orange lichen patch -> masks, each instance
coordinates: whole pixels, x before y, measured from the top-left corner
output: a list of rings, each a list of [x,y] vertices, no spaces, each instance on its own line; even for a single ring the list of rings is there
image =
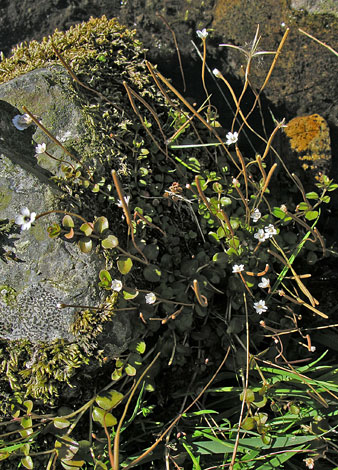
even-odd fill
[[[292,150],[297,153],[298,159],[303,162],[302,166],[304,170],[321,171],[327,173],[330,167],[331,159],[331,153],[329,132],[329,128],[324,118],[317,114],[311,114],[313,115],[297,117],[290,121],[285,129],[285,134],[288,136],[290,145]]]
[[[323,143],[329,139],[329,132],[327,124],[324,118],[317,114],[312,114],[314,115],[297,117],[291,120],[287,125],[285,132],[289,138],[292,149],[298,152],[302,152],[314,147],[318,147],[322,148]]]

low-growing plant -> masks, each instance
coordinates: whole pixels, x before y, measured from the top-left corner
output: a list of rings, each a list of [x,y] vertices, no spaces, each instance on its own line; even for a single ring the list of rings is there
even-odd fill
[[[26,231],[35,221],[54,212],[57,220],[47,227],[49,237],[77,243],[83,253],[95,252],[106,259],[106,268],[98,272],[98,287],[108,292],[106,301],[97,306],[65,305],[60,298],[59,308],[74,307],[78,312],[74,328],[79,334],[79,344],[90,350],[90,337],[96,321],[105,329],[100,317],[110,322],[116,310],[132,310],[139,325],[138,336],[125,357],[115,358],[109,369],[112,381],[77,409],[46,416],[32,413],[34,403],[21,397],[12,406],[10,419],[2,424],[12,428],[2,435],[1,459],[18,457],[25,468],[33,468],[35,456],[49,455],[47,469],[55,468],[57,459],[64,468],[127,469],[143,463],[157,469],[155,461],[164,456],[167,468],[182,468],[185,460],[194,469],[224,468],[241,469],[296,468],[291,461],[298,456],[309,469],[319,457],[332,464],[331,453],[337,448],[331,439],[337,425],[335,406],[338,400],[334,364],[323,362],[325,354],[313,360],[316,347],[313,340],[319,328],[331,328],[325,313],[305,282],[309,274],[298,271],[309,268],[328,255],[324,238],[318,230],[322,208],[330,202],[330,193],[338,187],[327,175],[321,173],[311,190],[305,189],[299,176],[290,173],[287,164],[273,146],[275,136],[283,131],[285,120],[278,121],[267,136],[260,135],[249,118],[260,99],[287,37],[288,29],[275,52],[259,51],[259,28],[250,49],[236,47],[247,57],[243,90],[238,98],[223,74],[215,69],[213,75],[224,82],[233,100],[235,113],[225,138],[220,131],[219,112],[212,103],[205,83],[207,30],[197,32],[203,45],[202,80],[207,100],[198,108],[193,107],[154,66],[145,62],[149,74],[162,97],[160,103],[152,103],[153,88],[150,93],[137,91],[126,81],[119,84],[124,90],[137,123],[135,128],[128,119],[123,121],[125,136],[111,136],[125,152],[122,163],[111,158],[100,168],[86,165],[65,148],[65,158],[59,161],[64,177],[53,178],[83,200],[83,212],[79,214],[64,208],[37,214],[26,207],[15,221]],[[242,100],[249,86],[250,67],[256,56],[273,55],[271,66],[249,112],[242,111]],[[103,128],[109,128],[109,114],[114,108],[110,98],[86,84],[83,77],[75,74],[61,52],[54,46],[55,52],[76,83],[84,88],[86,98],[99,93],[104,111]],[[245,129],[255,134],[256,155],[241,153],[240,144]],[[56,436],[53,449],[35,450],[35,443],[46,433]],[[63,147],[33,114],[34,110],[24,108],[25,116],[46,132],[47,137]],[[160,398],[147,399],[145,394],[154,390],[166,403],[160,408]],[[89,410],[89,425],[81,427],[82,417]],[[107,55],[100,55],[96,67],[108,60]],[[125,417],[132,402],[134,409],[127,422]],[[38,151],[53,157],[41,143]],[[151,351],[144,356],[147,344]],[[84,428],[89,437],[83,440]],[[160,410],[153,419],[154,408]],[[311,319],[313,328],[305,324]],[[117,415],[110,413],[117,406]]]

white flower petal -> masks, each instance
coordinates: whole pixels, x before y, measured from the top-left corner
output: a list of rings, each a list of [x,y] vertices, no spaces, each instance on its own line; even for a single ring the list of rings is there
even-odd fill
[[[269,308],[265,305],[265,301],[263,300],[259,300],[259,301],[254,303],[254,308],[258,314],[261,314],[265,312]]]
[[[21,230],[29,230],[33,222],[35,221],[36,217],[36,213],[34,212],[31,213],[27,207],[25,207],[21,209],[21,214],[15,217],[15,222],[16,224],[21,226]]]
[[[46,144],[44,143],[40,144],[39,144],[35,147],[35,151],[37,154],[41,154],[45,153],[46,149]]]
[[[226,145],[228,145],[235,144],[238,140],[238,134],[239,133],[235,132],[234,133],[228,132],[226,136]]]
[[[145,297],[145,299],[147,304],[151,304],[155,303],[157,299],[155,294],[152,292],[148,293]]]
[[[258,287],[263,288],[268,288],[270,285],[270,280],[267,278],[264,277],[262,278],[260,283],[258,283]]]
[[[122,290],[123,286],[122,282],[120,280],[116,279],[114,279],[111,284],[111,289],[114,291],[118,292]]]
[[[261,213],[257,207],[252,213],[250,217],[253,219],[253,222],[257,222],[261,217]]]
[[[33,122],[31,118],[28,114],[24,114],[22,115],[17,115],[13,117],[12,122],[17,129],[21,131],[27,129],[32,122]]]
[[[233,274],[234,273],[238,273],[243,271],[244,269],[244,265],[242,264],[239,265],[235,264],[232,269]]]
[[[202,39],[206,38],[208,35],[208,33],[205,28],[202,30],[197,30],[196,33],[199,38]]]

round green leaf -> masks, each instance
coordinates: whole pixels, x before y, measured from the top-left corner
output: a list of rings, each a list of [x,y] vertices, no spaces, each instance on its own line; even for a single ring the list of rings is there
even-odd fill
[[[99,274],[100,281],[105,285],[110,286],[112,281],[111,275],[108,273],[110,272],[105,269],[101,269],[100,273]]]
[[[103,409],[98,407],[94,407],[93,409],[92,416],[93,420],[100,423],[103,427],[104,421],[106,425],[106,426],[110,427],[115,425],[117,422],[116,418],[110,413],[108,413],[104,410]]]
[[[99,234],[103,233],[103,232],[109,228],[109,224],[107,218],[102,216],[102,217],[97,218],[94,224],[94,231]]]
[[[73,228],[74,226],[74,222],[71,216],[69,215],[65,215],[62,220],[62,225],[67,228]]]
[[[127,364],[127,366],[125,368],[125,373],[129,376],[135,376],[136,374],[136,368],[129,364]]]
[[[306,211],[305,218],[308,220],[313,220],[317,218],[319,213],[317,212],[319,211],[308,211],[307,213]]]
[[[31,400],[28,400],[24,401],[23,405],[25,406],[27,410],[27,414],[30,414],[33,408],[33,402]]]
[[[79,240],[78,244],[81,251],[81,252],[85,253],[89,253],[92,249],[92,241],[91,239],[87,237],[84,237]]]
[[[121,274],[125,275],[128,274],[131,269],[133,265],[132,260],[129,258],[125,258],[127,259],[119,259],[117,262],[117,266]]]
[[[121,380],[120,379],[122,376],[123,372],[123,368],[122,367],[120,368],[116,368],[113,372],[111,376],[111,379],[115,381]]]
[[[136,291],[129,292],[125,290],[123,290],[123,298],[126,300],[131,300],[137,297],[139,293],[138,291],[134,292]]]
[[[118,246],[118,239],[117,237],[113,235],[109,235],[108,237],[103,240],[102,240],[101,244],[104,249],[112,249]]]
[[[26,437],[33,433],[32,424],[32,419],[29,417],[23,417],[22,419],[21,417],[20,423],[24,430],[20,431],[20,435],[23,437]]]
[[[80,227],[80,229],[86,236],[90,236],[91,235],[93,231],[93,227],[92,224],[87,223],[83,223]]]
[[[22,445],[21,449],[20,449],[22,453],[26,456],[28,456],[30,452],[30,444],[28,443],[26,443]]]
[[[59,429],[63,429],[69,427],[70,423],[71,424],[68,420],[64,418],[59,417],[53,420],[53,422],[54,426]]]
[[[27,456],[23,458],[22,457],[21,462],[22,464],[25,468],[30,470],[34,468],[34,466],[32,458],[29,456]]]
[[[309,205],[305,202],[301,202],[297,207],[299,211],[305,210],[305,211],[309,209]]]
[[[293,219],[290,218],[292,217],[287,217],[285,213],[282,209],[278,207],[274,207],[272,211],[272,214],[276,217],[286,222]]]
[[[102,409],[107,410],[114,408],[123,398],[123,394],[117,391],[113,390],[111,390],[103,395],[103,394],[96,397],[95,401]]]
[[[241,429],[247,430],[251,430],[255,428],[256,424],[256,423],[255,419],[251,417],[247,417],[243,422],[241,426]]]
[[[245,398],[246,403],[249,403],[254,402],[255,398],[255,394],[254,393],[251,389],[247,389],[246,395]],[[240,395],[240,399],[242,402],[244,397],[244,393],[243,391]]]
[[[306,198],[309,199],[315,200],[319,198],[319,195],[315,192],[308,192],[310,193],[306,193]]]
[[[79,443],[67,435],[63,435],[62,437],[62,441],[56,440],[55,443],[55,449],[57,450],[59,458],[62,459],[69,461],[73,458],[78,451],[79,447]]]
[[[62,467],[66,470],[72,470],[81,468],[85,463],[85,461],[83,460],[78,461],[62,459],[61,462]]]

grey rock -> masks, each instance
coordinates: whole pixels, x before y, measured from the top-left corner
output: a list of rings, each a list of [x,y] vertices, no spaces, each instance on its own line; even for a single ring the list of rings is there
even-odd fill
[[[1,252],[6,255],[0,261],[0,336],[9,339],[29,339],[33,341],[50,341],[56,338],[72,339],[69,330],[73,317],[74,309],[57,309],[57,303],[76,304],[96,306],[101,299],[97,289],[98,272],[103,266],[103,261],[93,254],[87,255],[81,253],[76,245],[48,238],[46,230],[48,223],[57,220],[55,215],[49,215],[38,220],[30,230],[20,232],[20,228],[14,224],[8,236],[2,238]],[[59,198],[48,184],[43,183],[35,176],[11,161],[2,154],[0,158],[0,179],[1,219],[13,220],[23,206],[38,214],[58,207]]]
[[[336,0],[291,0],[291,8],[298,10],[304,10],[312,14],[333,14],[338,17],[338,5]]]
[[[62,145],[71,145],[79,142],[86,131],[86,120],[76,100],[75,95],[72,91],[73,81],[62,66],[55,66],[35,70],[0,85],[0,99],[8,103],[6,113],[11,119],[17,114],[23,114],[22,106],[26,106],[29,111],[35,115],[53,136],[57,138]],[[24,131],[16,130],[10,120],[4,119],[1,126],[2,148],[6,145],[7,154],[10,159],[24,167],[33,168],[35,173],[44,174],[43,169],[56,175],[60,174],[61,163],[41,154],[34,158],[36,144],[46,143],[48,152],[56,158],[71,161],[69,157],[64,153],[63,149],[54,142],[38,127],[33,125]],[[9,149],[6,135],[13,135],[13,127],[16,133],[17,139],[12,139],[14,143],[14,152],[12,143]],[[9,105],[13,105],[12,111]]]
[[[287,27],[289,33],[271,76],[264,89],[265,96],[275,104],[285,106],[289,115],[302,115],[318,113],[331,123],[332,119],[330,115],[332,107],[337,103],[338,89],[336,77],[337,56],[322,45],[305,35],[302,31],[310,34],[335,49],[338,28],[337,13],[337,2],[331,1],[332,8],[324,10],[324,2],[309,0],[294,0],[292,9],[289,3],[281,0],[265,0],[258,9],[255,1],[241,0],[237,2],[228,2],[217,0],[215,5],[213,22],[214,34],[221,38],[221,43],[237,45],[245,48],[252,43],[258,24],[260,28],[259,33],[261,39],[258,47],[258,51],[277,51]],[[263,84],[271,65],[271,57],[266,55],[255,56],[251,65],[250,76],[251,85],[258,90]],[[242,78],[242,67],[247,65],[244,53],[224,46],[223,50],[228,62],[219,68],[223,73],[228,65],[228,70]]]
[[[98,272],[105,267],[104,259],[96,253],[82,254],[76,244],[48,238],[46,229],[51,222],[60,221],[60,215],[52,214],[39,218],[29,231],[22,231],[13,223],[21,208],[26,207],[38,214],[60,208],[60,190],[50,179],[51,174],[58,174],[60,164],[38,163],[35,154],[35,142],[46,142],[46,137],[34,124],[23,131],[16,130],[11,119],[21,111],[19,107],[24,105],[40,118],[46,127],[66,143],[70,140],[80,140],[84,132],[84,120],[81,109],[75,102],[71,93],[67,93],[69,78],[57,66],[50,70],[46,69],[36,70],[0,86],[0,132],[0,219],[8,223],[10,232],[0,232],[0,337],[10,340],[27,339],[33,342],[49,342],[59,338],[75,340],[69,330],[74,318],[75,308],[57,308],[57,303],[96,306],[103,301],[107,293],[98,287]],[[111,332],[106,342],[117,353],[124,349],[131,334],[129,316],[116,314],[113,323],[109,325]],[[50,152],[64,157],[62,150],[49,140]]]

